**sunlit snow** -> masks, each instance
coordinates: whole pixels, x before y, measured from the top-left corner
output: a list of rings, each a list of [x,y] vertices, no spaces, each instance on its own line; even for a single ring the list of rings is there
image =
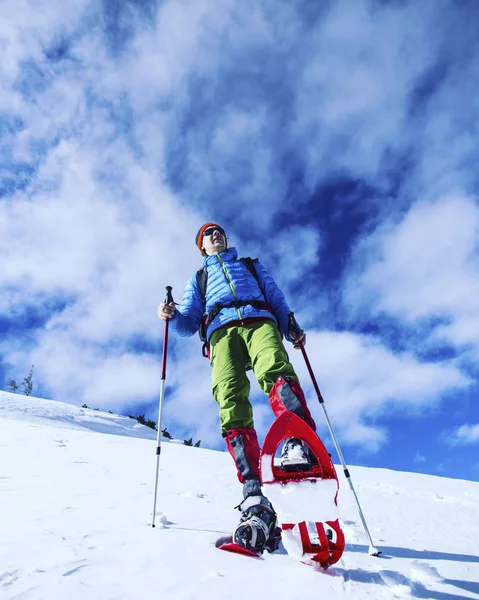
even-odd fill
[[[7,600],[131,600],[135,599],[199,600],[259,598],[281,600],[301,598],[350,598],[355,600],[401,598],[431,598],[437,600],[463,600],[479,596],[479,483],[424,475],[355,467],[350,469],[375,545],[383,551],[382,558],[368,556],[368,541],[362,529],[354,501],[340,470],[339,513],[348,544],[340,562],[325,572],[308,567],[285,553],[284,549],[257,560],[220,551],[213,546],[217,537],[231,532],[239,519],[234,507],[241,501],[241,490],[229,454],[167,442],[162,443],[156,528],[151,528],[156,456],[156,433],[126,417],[75,407],[68,404],[0,392],[0,598]],[[305,511],[313,512],[314,494],[304,497]]]

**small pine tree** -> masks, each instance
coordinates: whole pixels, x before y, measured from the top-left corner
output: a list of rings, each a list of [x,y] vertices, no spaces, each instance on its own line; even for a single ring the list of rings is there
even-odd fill
[[[89,408],[87,404],[85,402],[82,406],[82,408],[87,409]]]
[[[185,439],[184,441],[184,445],[188,446],[192,446],[193,444],[193,438],[188,438],[190,439]]]
[[[198,440],[194,445],[194,447],[198,447],[196,448],[200,447],[201,441],[202,440]]]
[[[15,381],[16,380],[11,379],[8,384],[8,387],[12,393],[17,393],[19,386]]]
[[[23,392],[26,396],[30,395],[33,389],[33,371],[34,367],[33,364],[27,376],[25,376],[21,384],[22,387],[23,385]]]

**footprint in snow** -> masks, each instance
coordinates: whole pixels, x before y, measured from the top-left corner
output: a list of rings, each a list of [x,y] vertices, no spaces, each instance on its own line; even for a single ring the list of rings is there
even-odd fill
[[[0,572],[0,588],[5,587],[7,587],[13,584],[18,579],[17,570],[10,572]]]
[[[81,564],[83,565],[80,565],[63,573],[62,574],[63,577],[67,577],[72,575],[76,573],[80,570],[87,566],[86,564]]]
[[[413,561],[410,572],[412,580],[425,584],[429,584],[437,582],[442,582],[444,579],[439,573],[436,568],[426,563],[418,561]]]
[[[410,598],[411,592],[410,583],[409,579],[405,577],[401,574],[394,571],[383,570],[378,573],[383,583],[390,588],[396,597],[406,597]]]
[[[187,491],[179,494],[180,495],[187,498],[194,498],[203,499],[205,496],[205,494],[197,492],[191,491]]]
[[[221,573],[222,572],[217,571],[211,571],[208,573],[208,577],[211,578],[221,578],[225,576]]]
[[[157,513],[156,512],[155,522],[155,526],[160,529],[168,526],[173,524],[174,523],[169,521],[166,514],[161,512]]]

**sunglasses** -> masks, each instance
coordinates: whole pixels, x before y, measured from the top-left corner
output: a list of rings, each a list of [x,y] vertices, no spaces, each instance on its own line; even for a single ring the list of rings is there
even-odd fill
[[[212,235],[214,231],[219,231],[224,237],[225,235],[225,231],[220,227],[208,227],[203,233],[203,237]]]

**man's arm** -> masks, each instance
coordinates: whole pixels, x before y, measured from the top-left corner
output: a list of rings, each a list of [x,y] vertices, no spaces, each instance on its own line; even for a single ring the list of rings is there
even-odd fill
[[[299,336],[293,339],[289,330],[289,319],[288,315],[292,312],[288,304],[284,295],[272,277],[262,264],[258,260],[255,264],[256,270],[261,288],[266,297],[266,301],[270,304],[278,323],[280,330],[288,341],[292,342],[296,346],[299,341],[305,341],[305,336],[304,331],[300,329],[301,333]]]
[[[168,305],[161,303],[158,309],[158,316],[164,320],[170,319],[171,328],[182,337],[187,337],[195,334],[198,330],[203,314],[203,303],[197,283],[195,273],[188,281],[185,288],[182,301],[178,310],[173,304]]]

